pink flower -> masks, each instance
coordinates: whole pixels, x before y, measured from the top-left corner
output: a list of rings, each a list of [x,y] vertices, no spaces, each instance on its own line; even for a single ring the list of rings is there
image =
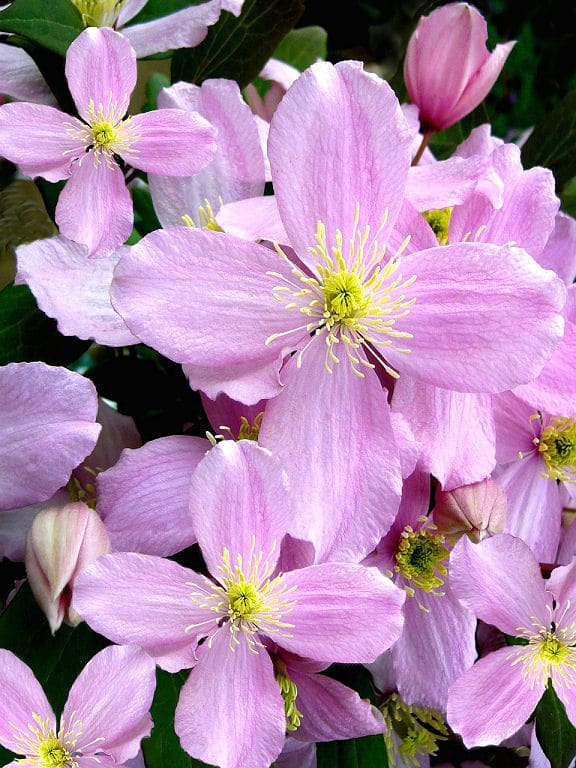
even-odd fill
[[[474,7],[466,3],[450,3],[436,9],[427,16],[422,16],[408,44],[404,66],[404,76],[408,93],[412,102],[418,106],[422,130],[427,131],[441,131],[453,124],[469,113],[486,97],[501,71],[516,41],[497,45],[492,53],[487,52],[486,41],[488,36],[486,21]]]
[[[81,119],[70,116],[53,107],[21,103],[3,105],[0,109],[0,154],[18,165],[25,176],[42,176],[51,181],[69,178],[60,195],[55,217],[62,235],[89,247],[90,252],[109,252],[123,243],[131,233],[133,224],[131,197],[116,157],[145,172],[190,176],[209,162],[215,150],[214,130],[200,115],[178,110],[156,110],[124,119],[137,78],[136,58],[133,48],[124,36],[108,28],[89,28],[80,34],[67,50],[65,71],[70,90]]]
[[[564,705],[569,719],[576,726],[576,697],[574,693],[576,681],[576,560],[570,565],[557,567],[547,581],[542,578],[539,564],[528,546],[521,540],[507,534],[499,534],[474,545],[464,536],[454,548],[451,561],[452,587],[461,602],[483,621],[496,627],[506,634],[524,639],[528,643],[502,648],[480,659],[451,686],[448,699],[448,724],[459,734],[468,748],[499,743],[516,732],[529,718],[551,680],[556,693]]]
[[[0,744],[15,753],[24,757],[9,763],[9,768],[24,766],[74,766],[89,768],[95,764],[104,768],[113,768],[138,754],[141,739],[151,734],[152,722],[149,712],[155,688],[155,673],[154,664],[148,655],[136,647],[110,646],[95,655],[83,669],[70,690],[59,724],[42,688],[29,667],[10,651],[0,648]]]

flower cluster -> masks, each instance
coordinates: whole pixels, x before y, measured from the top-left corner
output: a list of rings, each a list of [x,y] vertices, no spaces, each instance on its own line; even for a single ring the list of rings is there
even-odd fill
[[[420,19],[405,48],[404,75],[409,102],[401,103],[388,80],[356,61],[318,59],[300,68],[272,56],[251,83],[219,76],[166,82],[145,110],[134,112],[132,96],[139,77],[138,60],[153,53],[173,57],[173,75],[213,28],[254,23],[250,3],[213,0],[150,18],[142,1],[72,0],[78,33],[66,48],[59,89],[52,92],[35,63],[15,46],[22,69],[0,110],[0,155],[49,202],[50,236],[22,236],[14,246],[15,267],[5,290],[34,298],[31,311],[76,351],[65,359],[18,353],[0,369],[0,557],[23,570],[6,591],[0,621],[0,741],[13,765],[61,768],[180,765],[181,756],[222,768],[315,767],[326,742],[367,739],[392,767],[445,765],[485,746],[535,766],[569,764],[547,737],[547,714],[553,705],[568,743],[576,726],[576,525],[570,525],[576,507],[576,221],[564,208],[552,169],[524,162],[520,143],[494,135],[489,122],[477,124],[447,157],[436,156],[433,137],[467,116],[487,97],[516,43],[511,40],[488,52],[486,19],[468,3],[448,3]],[[122,361],[178,379],[187,417],[151,431],[123,401],[146,399],[155,382],[142,375],[124,387]],[[12,643],[10,627],[29,606],[27,593],[46,617],[47,639],[37,655],[27,639]],[[91,649],[71,687],[54,687],[48,654],[73,654],[82,643]],[[99,377],[98,359],[114,361],[117,378]],[[50,702],[42,686],[59,691],[61,707]],[[168,411],[157,396],[149,410]]]

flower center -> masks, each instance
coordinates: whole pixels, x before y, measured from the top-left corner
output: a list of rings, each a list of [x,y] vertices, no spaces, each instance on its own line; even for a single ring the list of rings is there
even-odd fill
[[[57,738],[51,737],[39,745],[38,751],[38,755],[44,766],[49,767],[63,768],[72,764],[76,765],[70,753],[61,743]]]
[[[78,9],[82,15],[83,20],[85,27],[96,27],[113,26],[116,21],[121,9],[124,4],[124,0],[71,0]]]
[[[217,614],[216,626],[209,635],[208,643],[222,627],[227,626],[230,633],[230,646],[231,650],[240,642],[239,637],[243,635],[253,653],[258,653],[257,647],[263,647],[256,635],[261,632],[267,635],[281,634],[287,637],[292,637],[284,630],[293,628],[293,624],[285,622],[283,618],[296,605],[296,601],[288,597],[297,587],[288,588],[282,574],[270,579],[274,567],[261,551],[255,552],[255,540],[252,536],[251,550],[246,563],[239,553],[234,564],[231,560],[229,550],[224,547],[221,564],[217,568],[218,584],[205,577],[205,589],[191,594],[192,601],[202,608],[207,608]],[[189,625],[184,631],[191,631],[200,625]]]
[[[538,449],[544,461],[546,468],[545,476],[551,479],[572,482],[576,482],[576,420],[562,417],[551,419],[550,424],[543,430],[537,443]]]
[[[122,119],[128,106],[128,98],[123,99],[120,104],[112,99],[112,94],[110,94],[108,103],[104,105],[100,104],[97,109],[94,100],[90,100],[87,111],[87,124],[75,119],[66,133],[82,145],[84,152],[90,152],[94,159],[95,163],[99,163],[103,158],[108,165],[114,165],[113,155],[118,154],[128,161],[133,156],[138,154],[138,150],[131,145],[140,138],[140,134],[133,125],[132,118]],[[74,153],[78,156],[78,149],[65,151],[69,154]],[[83,159],[84,155],[80,153],[79,162]]]
[[[300,368],[303,353],[318,334],[325,334],[326,349],[325,369],[332,374],[332,365],[341,361],[335,351],[341,343],[353,372],[361,378],[365,375],[362,369],[376,367],[365,357],[366,346],[390,375],[397,378],[398,374],[385,360],[383,356],[387,348],[406,355],[410,350],[398,344],[398,340],[413,338],[411,333],[395,329],[396,322],[406,317],[416,298],[406,298],[403,291],[413,283],[417,276],[404,280],[401,274],[397,274],[400,263],[399,255],[407,244],[407,239],[395,257],[385,260],[386,248],[379,245],[376,238],[385,224],[386,216],[375,236],[371,237],[369,227],[360,228],[359,223],[360,212],[358,204],[355,210],[354,231],[346,250],[341,231],[336,230],[334,247],[328,245],[325,225],[319,220],[315,234],[316,245],[309,249],[316,262],[315,277],[292,264],[280,247],[276,246],[277,253],[290,264],[294,281],[277,272],[267,272],[269,276],[278,278],[287,284],[273,287],[273,296],[290,310],[296,309],[307,318],[306,322],[286,332],[271,334],[264,343],[269,344],[278,338],[298,332],[308,332],[312,337],[298,353],[296,361]]]
[[[49,722],[36,713],[32,713],[32,718],[35,724],[29,724],[27,729],[23,730],[11,722],[11,726],[16,732],[15,739],[20,745],[21,752],[27,757],[16,760],[17,763],[42,768],[80,768],[79,764],[76,759],[78,753],[76,744],[81,734],[82,723],[75,720],[67,730],[63,721],[57,735]],[[97,739],[94,741],[101,741],[104,739]]]
[[[274,661],[275,677],[279,686],[284,703],[286,720],[286,729],[289,731],[294,731],[299,727],[303,714],[296,708],[296,700],[298,693],[297,686],[289,677],[285,663],[281,658],[275,656]]]
[[[513,659],[512,664],[522,663],[522,679],[529,680],[532,688],[536,684],[545,687],[554,670],[554,683],[560,682],[566,689],[576,686],[576,627],[574,622],[563,624],[562,619],[571,606],[569,600],[560,619],[551,620],[548,626],[544,625],[536,618],[532,618],[532,628],[518,628],[518,636],[528,640],[528,645],[514,646],[509,655],[508,659]]]
[[[444,578],[447,574],[447,568],[443,563],[449,558],[449,551],[445,544],[445,538],[443,534],[437,533],[434,525],[424,518],[426,522],[420,530],[416,531],[410,526],[406,526],[401,534],[399,544],[395,556],[396,562],[395,571],[400,573],[411,585],[405,584],[405,589],[408,595],[414,597],[416,588],[440,597],[445,594],[436,590],[444,584]]]
[[[401,699],[397,693],[393,693],[379,707],[384,716],[387,727],[384,737],[387,749],[389,763],[391,768],[417,766],[421,763],[420,758],[426,755],[437,755],[438,741],[447,740],[449,732],[439,712],[415,705],[408,705]]]
[[[422,214],[432,229],[435,235],[437,240],[440,245],[447,245],[449,241],[448,233],[449,231],[449,224],[453,208],[451,207],[440,209],[433,209],[426,211]]]

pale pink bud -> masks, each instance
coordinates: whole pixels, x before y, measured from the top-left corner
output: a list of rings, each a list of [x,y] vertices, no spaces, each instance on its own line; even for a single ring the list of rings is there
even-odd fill
[[[404,65],[404,77],[410,101],[418,106],[422,132],[441,131],[452,125],[468,114],[483,101],[495,83],[516,41],[500,44],[490,53],[486,46],[488,35],[486,21],[477,9],[466,3],[450,3],[437,8],[430,15],[421,17],[408,43]]]
[[[504,490],[491,479],[485,479],[479,482],[459,487],[449,491],[438,490],[435,499],[435,505],[432,513],[434,522],[440,531],[445,534],[458,535],[467,534],[472,541],[477,542],[489,536],[503,532],[507,502]]]
[[[48,618],[53,635],[63,622],[75,627],[82,618],[70,607],[74,579],[77,574],[100,556],[110,551],[110,540],[104,524],[97,513],[81,501],[41,510],[35,518],[27,536],[25,552],[25,564],[29,583],[36,600]]]

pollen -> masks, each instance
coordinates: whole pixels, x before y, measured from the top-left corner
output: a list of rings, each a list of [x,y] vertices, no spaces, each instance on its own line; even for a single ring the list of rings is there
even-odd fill
[[[9,723],[15,732],[15,737],[25,758],[16,760],[16,763],[41,768],[81,768],[76,758],[79,754],[77,748],[77,741],[81,734],[82,722],[76,721],[67,729],[63,721],[58,732],[51,728],[49,721],[44,719],[36,713],[32,713],[33,724],[29,724],[24,731],[13,723]],[[100,737],[94,742],[103,741]]]
[[[508,657],[511,661],[511,665],[522,663],[522,678],[529,681],[532,689],[536,685],[544,688],[551,677],[554,684],[560,683],[563,687],[570,688],[576,686],[576,627],[573,621],[566,624],[563,620],[570,607],[570,601],[568,601],[561,616],[544,625],[535,616],[532,620],[532,628],[519,628],[518,636],[528,641],[527,645],[514,646]]]
[[[295,731],[300,725],[303,716],[296,706],[296,701],[298,694],[298,690],[296,685],[289,676],[284,661],[278,657],[274,657],[275,678],[279,686],[284,703],[286,720],[286,729],[289,731]]]
[[[447,571],[445,564],[449,556],[449,551],[446,545],[444,535],[436,532],[434,524],[425,523],[420,530],[416,531],[410,526],[406,526],[401,535],[400,540],[395,556],[396,561],[395,570],[410,584],[405,584],[405,590],[409,596],[414,597],[416,588],[440,597],[445,594],[437,590],[443,586]]]
[[[116,22],[121,9],[124,4],[124,0],[72,0],[73,4],[77,7],[81,14],[85,27],[112,27]]]
[[[447,245],[449,241],[449,225],[452,212],[452,207],[448,207],[441,209],[433,209],[426,211],[422,214],[432,229],[439,245]]]
[[[535,442],[546,466],[545,476],[551,479],[574,483],[576,479],[576,420],[563,417],[559,417],[551,420],[550,424],[545,428]]]
[[[415,705],[408,705],[401,699],[397,693],[392,693],[379,708],[383,714],[387,726],[387,730],[384,735],[389,761],[391,768],[407,768],[421,765],[421,758],[427,755],[436,756],[438,749],[438,742],[447,739],[449,734],[447,727],[438,711]]]
[[[272,295],[289,310],[295,310],[304,316],[303,322],[288,331],[270,335],[264,343],[269,344],[281,337],[296,333],[309,334],[310,339],[297,355],[296,362],[300,367],[303,354],[315,337],[322,336],[326,345],[325,369],[332,374],[334,365],[340,363],[339,348],[343,352],[355,375],[364,377],[366,368],[374,368],[375,364],[369,361],[366,354],[367,350],[391,376],[398,378],[398,374],[385,358],[387,348],[407,355],[410,351],[403,343],[413,337],[409,331],[398,329],[397,324],[408,316],[415,299],[404,293],[416,279],[415,275],[405,280],[399,272],[401,253],[409,241],[408,237],[393,257],[387,259],[385,246],[381,246],[377,239],[386,222],[386,212],[377,233],[371,234],[369,226],[360,227],[360,209],[357,203],[354,216],[354,230],[349,242],[345,244],[341,230],[336,230],[333,244],[329,243],[325,225],[318,220],[315,237],[315,245],[308,248],[315,261],[314,274],[309,274],[292,264],[280,247],[276,246],[277,254],[291,265],[292,279],[277,272],[268,272],[269,276],[281,279],[284,284],[274,287]]]

